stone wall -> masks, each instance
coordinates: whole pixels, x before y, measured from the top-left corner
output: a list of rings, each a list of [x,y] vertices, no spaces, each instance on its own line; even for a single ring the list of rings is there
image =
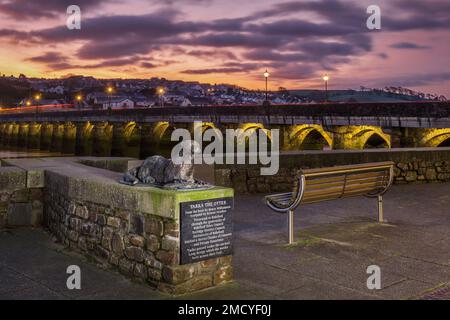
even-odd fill
[[[181,294],[214,286],[230,281],[232,277],[231,256],[212,259],[189,265],[179,265],[179,225],[175,220],[153,215],[148,215],[138,211],[125,210],[83,201],[74,201],[67,198],[62,194],[54,190],[45,193],[46,225],[65,245],[95,258],[98,262],[112,266],[128,277],[145,282],[161,291],[173,294]]]
[[[192,201],[233,197],[233,190],[225,188],[215,188],[207,190],[188,192],[182,192],[145,187],[131,187],[117,183],[125,170],[136,165],[136,160],[121,158],[68,157],[62,158],[10,159],[0,160],[0,228],[19,226],[44,226],[62,243],[70,248],[94,259],[105,267],[113,268],[130,278],[146,283],[160,291],[172,294],[182,294],[219,285],[232,280],[232,256],[227,256],[184,265],[180,265],[180,204]]]
[[[10,227],[27,226],[38,227],[42,225],[43,213],[43,202],[42,189],[30,183],[27,177],[27,172],[21,169],[13,167],[0,167],[0,228]]]
[[[291,153],[285,153],[280,156],[280,168],[278,174],[273,176],[260,176],[260,166],[250,165],[215,165],[215,178],[216,184],[234,188],[236,193],[266,193],[287,192],[291,191],[296,174],[299,169],[318,168],[331,166],[386,161],[392,161],[396,163],[394,184],[450,182],[450,148],[421,148],[419,149],[400,149],[353,151],[318,151]]]

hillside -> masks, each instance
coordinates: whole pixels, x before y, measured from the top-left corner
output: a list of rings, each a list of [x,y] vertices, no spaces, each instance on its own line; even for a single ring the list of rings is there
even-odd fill
[[[329,90],[328,93],[328,100],[332,102],[390,102],[413,101],[425,101],[426,99],[416,96],[407,95],[385,92],[380,90],[372,91],[341,90]],[[299,97],[318,102],[325,100],[325,90],[290,90],[290,93]]]

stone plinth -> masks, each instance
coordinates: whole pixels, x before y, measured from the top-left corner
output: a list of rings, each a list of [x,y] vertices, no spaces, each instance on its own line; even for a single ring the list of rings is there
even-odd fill
[[[71,157],[71,158],[50,158],[5,160],[3,163],[11,167],[0,167],[1,194],[0,216],[9,221],[14,217],[17,224],[33,225],[24,218],[26,212],[31,213],[34,209],[36,190],[40,190],[41,217],[43,212],[45,226],[65,245],[93,258],[103,265],[117,269],[126,276],[144,282],[161,291],[173,294],[182,294],[222,284],[232,279],[231,255],[219,256],[196,262],[180,265],[180,250],[181,237],[180,226],[183,222],[180,217],[181,204],[201,200],[233,198],[233,190],[228,188],[216,188],[200,191],[173,191],[150,187],[134,187],[118,184],[121,174],[102,168],[128,168],[130,159],[84,158]],[[4,181],[8,181],[9,188],[4,188]]]

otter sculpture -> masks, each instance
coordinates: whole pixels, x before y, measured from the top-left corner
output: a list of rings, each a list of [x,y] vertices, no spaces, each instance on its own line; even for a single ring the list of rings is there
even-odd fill
[[[120,183],[130,185],[145,184],[162,188],[179,190],[200,189],[206,189],[212,187],[208,183],[194,179],[194,166],[191,164],[175,164],[172,160],[159,156],[153,156],[146,159],[141,166],[136,167],[125,173]]]

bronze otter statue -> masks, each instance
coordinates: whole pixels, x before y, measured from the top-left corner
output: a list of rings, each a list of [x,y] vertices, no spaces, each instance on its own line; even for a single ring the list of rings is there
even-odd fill
[[[125,173],[120,183],[130,185],[144,184],[167,189],[188,190],[205,189],[213,187],[205,182],[194,179],[194,164],[175,164],[172,160],[159,156],[151,156],[144,161],[142,165],[132,169]]]

